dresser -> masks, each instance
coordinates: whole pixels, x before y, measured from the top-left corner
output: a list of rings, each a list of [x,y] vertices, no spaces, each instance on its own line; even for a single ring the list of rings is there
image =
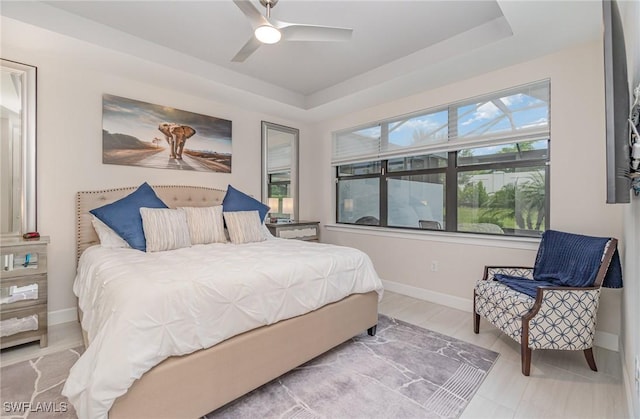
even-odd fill
[[[48,330],[47,319],[47,248],[49,241],[49,237],[41,237],[35,240],[25,240],[20,237],[14,238],[2,238],[0,244],[0,348],[4,348],[35,341],[39,341],[41,347],[46,347]]]
[[[319,221],[293,221],[295,222],[283,223],[267,223],[266,225],[270,232],[276,237],[290,239],[294,239],[318,242],[319,240]]]

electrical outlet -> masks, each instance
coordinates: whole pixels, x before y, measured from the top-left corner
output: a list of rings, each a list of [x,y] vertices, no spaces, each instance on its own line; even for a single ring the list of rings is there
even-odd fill
[[[437,272],[438,270],[438,261],[434,260],[431,263],[431,271],[433,272]]]

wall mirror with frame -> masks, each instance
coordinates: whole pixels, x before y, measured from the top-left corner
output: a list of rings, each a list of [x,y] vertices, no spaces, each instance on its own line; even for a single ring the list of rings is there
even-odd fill
[[[1,78],[0,83],[0,217],[0,236],[5,237],[19,236],[26,232],[37,231],[36,220],[36,82],[37,72],[36,67],[3,59],[0,59]]]
[[[286,222],[298,219],[298,154],[299,130],[297,129],[263,121],[262,126],[262,201],[271,207],[269,215],[271,222]]]

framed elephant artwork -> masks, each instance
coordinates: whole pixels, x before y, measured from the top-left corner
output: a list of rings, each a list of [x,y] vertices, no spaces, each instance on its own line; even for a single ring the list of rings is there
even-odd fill
[[[140,166],[145,167],[230,173],[232,160],[232,121],[107,94],[103,94],[103,164],[110,164]]]

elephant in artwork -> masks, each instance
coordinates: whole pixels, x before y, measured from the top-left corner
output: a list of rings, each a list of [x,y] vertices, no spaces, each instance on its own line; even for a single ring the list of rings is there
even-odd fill
[[[193,136],[196,132],[196,130],[190,126],[164,122],[160,124],[158,128],[164,135],[170,147],[170,158],[181,159],[184,146],[187,139]]]

